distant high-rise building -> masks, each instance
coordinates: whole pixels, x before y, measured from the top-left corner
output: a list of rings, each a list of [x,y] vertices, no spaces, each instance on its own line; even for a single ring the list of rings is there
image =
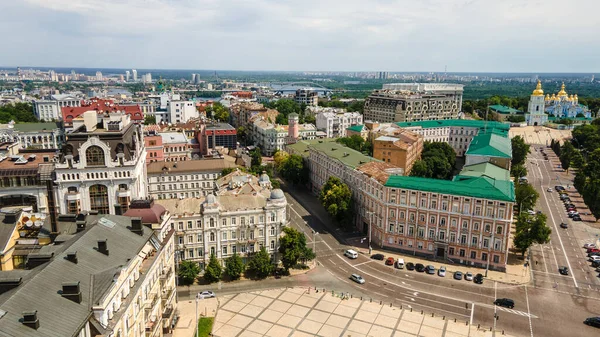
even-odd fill
[[[192,83],[196,83],[196,74],[194,73],[192,73],[192,77],[191,81]]]
[[[193,83],[198,84],[201,82],[200,78],[200,74],[196,73],[198,74],[195,74],[195,82]]]
[[[121,73],[119,76],[120,81],[123,82],[124,82],[124,77]]]
[[[389,73],[387,72],[379,72],[378,74],[378,78],[381,79],[388,79],[389,75]]]
[[[126,71],[126,82],[129,82],[130,80],[130,71]]]
[[[296,90],[294,98],[295,102],[299,104],[305,103],[308,106],[317,106],[318,104],[318,92],[317,92],[311,88],[303,88]]]
[[[132,74],[134,83],[135,81],[136,83],[138,79],[137,75],[137,71],[136,69],[132,69]]]
[[[71,80],[77,80],[78,78],[77,74],[76,74],[75,70],[72,70],[71,73]]]
[[[96,74],[96,79],[97,81],[101,81],[103,80],[103,76],[101,72],[99,71],[97,71]]]
[[[146,83],[150,83],[152,82],[152,78],[151,73],[148,73],[142,76],[142,82]]]

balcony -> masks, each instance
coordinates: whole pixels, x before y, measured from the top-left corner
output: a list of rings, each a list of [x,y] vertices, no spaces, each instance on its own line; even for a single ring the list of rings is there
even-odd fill
[[[164,310],[162,314],[162,318],[165,319],[171,318],[172,316],[175,311],[173,307],[171,306],[167,306]]]
[[[169,279],[172,274],[173,271],[172,268],[168,268],[168,270],[163,269],[163,272],[159,275],[160,279],[164,281],[165,280]]]

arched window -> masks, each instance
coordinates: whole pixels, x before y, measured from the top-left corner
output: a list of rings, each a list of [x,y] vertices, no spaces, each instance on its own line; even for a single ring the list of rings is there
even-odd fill
[[[107,187],[103,185],[92,185],[89,190],[91,210],[96,210],[100,214],[109,214],[110,212]]]
[[[98,146],[90,146],[86,151],[86,161],[87,165],[105,166],[105,162],[104,151]]]

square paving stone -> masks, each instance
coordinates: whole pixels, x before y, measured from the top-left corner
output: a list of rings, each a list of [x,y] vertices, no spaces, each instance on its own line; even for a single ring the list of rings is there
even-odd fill
[[[313,337],[314,335],[315,334],[311,334],[299,331],[295,331],[291,336],[292,337]]]
[[[230,300],[223,308],[224,309],[233,312],[237,313],[238,312],[247,304],[245,303],[234,300]]]
[[[419,332],[419,336],[428,337],[434,337],[441,336],[443,331],[443,330],[428,326],[424,325],[422,325],[420,330]]]
[[[332,314],[329,318],[325,324],[340,328],[345,328],[350,319],[342,316]]]
[[[352,320],[349,325],[347,329],[347,334],[349,335],[348,331],[349,331],[362,334],[368,334],[372,326],[372,324],[356,320]],[[354,336],[354,334],[351,335]]]
[[[275,325],[265,334],[266,336],[275,337],[288,336],[292,330],[292,329],[285,327],[277,325]]]
[[[260,295],[272,298],[275,298],[279,296],[284,290],[280,289],[269,289],[271,290],[266,290],[261,292]]]
[[[278,300],[285,301],[291,303],[295,303],[302,295],[294,293],[290,291],[287,291],[279,297]]]
[[[414,337],[417,335],[409,333],[397,330],[396,329],[393,336],[396,337]]]
[[[337,304],[330,302],[326,302],[328,301],[321,300],[315,307],[316,309],[328,312],[333,312],[337,306]]]
[[[310,308],[309,308],[295,304],[293,305],[292,305],[286,313],[292,315],[303,318],[310,310]]]
[[[379,314],[377,318],[374,323],[375,324],[385,327],[393,329],[397,326],[396,325],[398,319],[396,318],[391,317]]]
[[[357,310],[357,308],[349,307],[345,306],[345,302],[344,302],[337,306],[333,313],[336,314],[347,317],[352,317]]]
[[[216,316],[215,321],[218,322],[226,323],[228,321],[234,316],[236,315],[236,313],[222,309],[220,310],[219,310]]]
[[[246,303],[250,303],[257,295],[246,293],[241,293],[236,296],[235,299],[236,300],[240,302]]]
[[[262,296],[258,296],[255,298],[249,303],[252,304],[252,305],[263,308],[267,307],[269,304],[273,302],[273,299],[268,297]]]
[[[388,328],[379,326],[374,324],[368,334],[369,336],[384,337],[389,337],[392,335],[393,329]]]
[[[238,312],[241,314],[243,314],[247,316],[253,317],[257,317],[264,308],[256,306],[251,304],[247,304],[243,309]]]
[[[295,302],[296,304],[308,307],[313,307],[319,300],[319,298],[315,298],[307,296],[302,296]]]
[[[322,328],[323,324],[323,323],[318,322],[306,319],[305,320],[301,322],[299,326],[295,329],[307,332],[313,335],[314,335]]]
[[[272,323],[267,322],[260,320],[255,320],[247,327],[247,331],[248,330],[261,334],[261,336],[265,334],[273,325]]]
[[[278,320],[277,324],[291,328],[295,328],[302,320],[302,318],[296,316],[288,315],[290,314],[285,314]]]
[[[252,318],[239,314],[238,314],[225,324],[230,325],[243,329],[253,320]]]
[[[371,323],[375,322],[376,319],[378,315],[375,313],[367,311],[360,311],[360,308],[359,311],[354,317],[354,319],[355,319]]]
[[[419,324],[402,319],[400,323],[398,325],[396,329],[402,331],[410,333],[416,335],[418,334],[420,328],[420,324]]]
[[[275,300],[269,307],[270,310],[273,310],[278,311],[284,313],[292,306],[292,304],[278,300]]]
[[[444,320],[440,317],[431,317],[430,315],[426,315],[428,316],[425,316],[423,321],[422,324],[425,325],[439,329],[443,329],[446,322],[445,320]]]
[[[365,311],[373,312],[378,314],[381,311],[382,305],[380,305],[378,301],[377,303],[373,302],[363,301],[363,303],[361,307],[360,306],[360,310]]]
[[[402,321],[408,321],[420,324],[424,321],[423,320],[424,316],[419,313],[421,312],[414,312],[406,311],[406,309],[404,313],[402,316]]]
[[[400,317],[401,314],[403,310],[398,307],[383,306],[379,314],[381,315],[382,314],[387,316],[396,318]]]
[[[259,317],[260,319],[268,322],[275,323],[283,316],[283,313],[276,311],[268,309],[266,309]]]
[[[316,310],[312,310],[307,316],[306,318],[320,323],[325,323],[329,317],[330,315],[330,313],[322,311]]]
[[[233,337],[238,335],[242,330],[242,329],[229,325],[225,325],[215,332],[216,335],[222,337]]]
[[[326,324],[319,330],[318,334],[319,336],[328,337],[338,337],[342,335],[343,329],[332,326]]]
[[[263,335],[264,334],[259,334],[254,332],[248,331],[250,330],[245,330],[237,337],[262,337]]]

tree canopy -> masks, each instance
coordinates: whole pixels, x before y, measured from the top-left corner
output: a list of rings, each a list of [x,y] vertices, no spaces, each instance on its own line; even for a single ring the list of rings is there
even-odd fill
[[[342,137],[337,139],[337,142],[345,146],[365,154],[372,156],[373,152],[373,146],[370,142],[366,141],[359,135],[353,135],[349,137]]]
[[[207,117],[211,117],[219,121],[224,122],[228,122],[230,114],[229,115],[229,110],[220,103],[219,102],[215,102],[212,106],[210,105],[205,108],[205,112]]]
[[[424,148],[420,160],[415,161],[410,173],[411,176],[439,179],[451,179],[455,163],[456,163],[456,154],[451,146],[444,142],[432,142],[426,141],[424,144]]]
[[[575,151],[576,151],[574,147],[571,143],[572,142],[565,142],[561,148],[559,159],[561,163],[562,168],[568,171],[571,165],[571,162],[574,156]]]
[[[268,276],[273,272],[274,266],[268,253],[264,247],[262,247],[261,250],[254,255],[248,264],[248,270],[252,272],[259,278],[264,278]]]
[[[288,270],[296,265],[300,259],[307,260],[312,260],[316,256],[312,249],[306,247],[306,238],[303,233],[291,227],[284,227],[283,231],[285,235],[280,238],[280,243],[279,252],[281,255],[281,259],[284,269]]]
[[[281,163],[279,171],[284,179],[294,184],[299,184],[307,182],[309,178],[309,171],[307,167],[303,157],[299,155],[294,154],[294,155],[289,156]]]
[[[522,253],[523,257],[528,248],[534,243],[541,244],[549,243],[552,230],[546,225],[547,218],[545,214],[536,214],[535,216],[531,216],[525,213],[519,215],[516,225],[516,233],[514,239],[514,246]]]
[[[276,109],[279,113],[276,118],[276,124],[287,125],[288,123],[288,114],[295,113],[299,115],[299,122],[304,123],[304,107],[298,104],[292,99],[279,99],[279,100],[272,102],[267,103],[266,106],[273,109]]]
[[[0,105],[0,123],[7,123],[13,120],[18,123],[29,122],[39,122],[33,112],[33,106],[29,103],[15,103],[13,104]]]
[[[225,272],[226,275],[233,280],[235,280],[239,279],[243,272],[245,267],[243,262],[240,256],[236,253],[233,253],[235,254],[226,259],[226,263]]]
[[[187,260],[183,260],[179,265],[178,276],[182,285],[189,285],[193,284],[200,271],[200,267],[196,262]]]
[[[524,139],[520,136],[516,136],[511,139],[512,151],[512,165],[524,164],[527,156],[530,152],[530,145],[525,143]]]
[[[515,188],[515,200],[520,212],[528,210],[533,209],[539,196],[539,194],[534,187],[529,184],[525,182],[526,183],[516,183]]]
[[[516,179],[527,176],[527,169],[525,165],[522,164],[512,165],[510,172],[511,176],[515,177]]]
[[[330,177],[320,192],[319,199],[323,206],[332,217],[339,223],[350,220],[352,217],[352,194],[349,187],[338,178],[336,177]]]
[[[222,273],[222,267],[214,254],[211,254],[209,262],[205,269],[205,272],[203,277],[206,282],[212,283],[220,280]]]

